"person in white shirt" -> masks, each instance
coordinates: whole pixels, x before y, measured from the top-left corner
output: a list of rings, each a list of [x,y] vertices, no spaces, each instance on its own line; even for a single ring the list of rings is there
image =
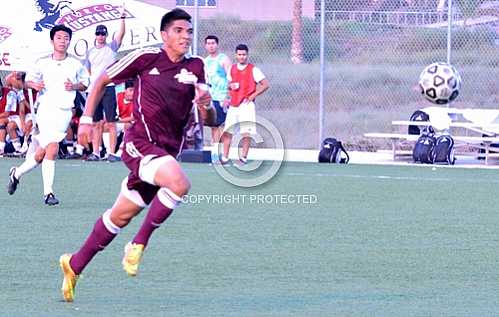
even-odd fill
[[[109,84],[106,89],[97,107],[93,117],[93,121],[92,144],[93,152],[87,159],[87,161],[100,161],[100,148],[102,144],[102,140],[104,127],[109,133],[108,161],[112,162],[119,161],[120,157],[115,154],[113,149],[116,149],[117,137],[116,122],[118,121],[116,95],[114,84]],[[107,42],[108,31],[106,25],[97,25],[95,33],[95,46],[88,51],[85,64],[90,74],[90,85],[87,91],[91,92],[94,84],[96,80],[107,67],[114,63],[117,59],[117,52],[121,45],[125,31],[125,23],[126,13],[124,11],[121,17],[121,25],[119,31],[110,43]]]
[[[55,170],[55,160],[58,154],[59,144],[64,138],[72,117],[72,108],[77,91],[85,91],[89,83],[89,75],[86,69],[79,60],[67,53],[72,34],[72,30],[63,25],[55,25],[50,32],[50,36],[53,46],[53,53],[38,59],[35,64],[34,69],[26,75],[26,86],[39,91],[35,107],[36,116],[35,116],[38,133],[33,132],[32,141],[27,152],[25,162],[18,167],[12,167],[9,176],[8,192],[11,196],[16,191],[19,180],[24,174],[30,171],[40,164],[42,165],[42,172],[44,192],[44,202],[48,205],[55,205],[59,203],[58,199],[54,196],[53,186]]]

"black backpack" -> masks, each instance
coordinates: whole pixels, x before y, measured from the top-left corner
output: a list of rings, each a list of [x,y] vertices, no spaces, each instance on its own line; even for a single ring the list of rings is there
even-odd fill
[[[341,142],[334,138],[327,138],[323,140],[319,154],[318,161],[321,163],[338,163],[345,164],[349,162],[349,156]]]
[[[436,139],[434,147],[432,151],[432,159],[433,163],[443,163],[445,164],[454,165],[455,161],[454,152],[454,142],[453,138],[449,135],[441,135]]]
[[[429,115],[426,113],[420,110],[416,110],[410,117],[410,121],[429,121]],[[413,135],[420,135],[422,131],[421,130],[419,126],[415,125],[409,125],[408,128],[408,134]]]
[[[436,142],[436,140],[433,133],[423,133],[418,139],[414,147],[413,152],[413,158],[414,162],[417,162],[431,164],[433,163],[432,153]]]

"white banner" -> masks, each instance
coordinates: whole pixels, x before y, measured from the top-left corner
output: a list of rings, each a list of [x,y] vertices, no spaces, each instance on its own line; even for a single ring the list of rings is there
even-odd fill
[[[1,2],[0,7],[0,70],[27,70],[37,58],[52,51],[49,33],[51,28],[57,24],[63,24],[72,29],[73,33],[69,53],[83,59],[88,49],[94,47],[95,27],[100,24],[106,25],[111,38],[119,29],[121,21],[120,17],[123,10],[126,14],[126,30],[120,51],[126,51],[146,46],[162,43],[159,30],[161,17],[166,13],[166,9],[131,0],[127,0],[124,5],[122,0],[75,0],[69,1],[51,0],[10,0]]]

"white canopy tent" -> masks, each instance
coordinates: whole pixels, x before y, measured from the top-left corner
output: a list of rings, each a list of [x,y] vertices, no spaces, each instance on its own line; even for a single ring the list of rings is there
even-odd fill
[[[49,33],[54,24],[64,24],[73,30],[73,35],[69,49],[69,53],[83,59],[88,49],[92,47],[95,36],[95,27],[100,24],[106,25],[112,37],[119,30],[121,13],[124,9],[127,15],[126,24],[126,31],[120,51],[126,51],[146,46],[162,43],[159,28],[161,18],[167,11],[166,9],[133,0],[127,0],[124,5],[122,0],[74,0],[70,1],[50,0],[9,0],[8,5],[4,5],[5,10],[0,10],[0,70],[8,71],[17,70],[29,70],[32,64],[38,57],[51,52],[52,48]]]

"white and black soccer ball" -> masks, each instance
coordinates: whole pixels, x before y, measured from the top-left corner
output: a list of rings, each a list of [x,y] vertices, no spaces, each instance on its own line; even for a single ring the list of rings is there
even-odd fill
[[[461,84],[461,78],[457,70],[450,64],[441,62],[437,62],[428,66],[421,72],[419,80],[420,91],[426,99],[433,103],[441,105],[446,104],[456,99],[459,95]]]

